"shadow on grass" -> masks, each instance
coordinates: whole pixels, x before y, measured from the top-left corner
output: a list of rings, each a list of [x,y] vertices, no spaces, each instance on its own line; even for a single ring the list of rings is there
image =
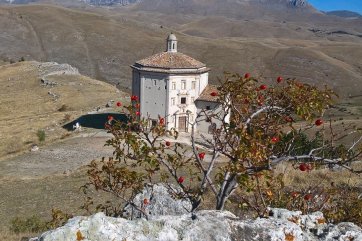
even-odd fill
[[[84,115],[73,121],[63,126],[63,128],[69,131],[72,131],[77,122],[78,122],[80,126],[89,128],[100,129],[105,129],[105,125],[108,121],[108,116],[112,116],[115,120],[123,122],[127,122],[127,117],[125,114],[111,113],[103,113],[99,114],[90,114]]]

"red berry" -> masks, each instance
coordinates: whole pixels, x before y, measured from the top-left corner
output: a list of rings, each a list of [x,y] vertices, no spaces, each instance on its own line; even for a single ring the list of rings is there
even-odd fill
[[[271,143],[275,143],[279,142],[279,137],[275,136],[276,137],[272,137],[271,141],[273,142]]]
[[[217,92],[216,92],[212,92],[210,95],[214,97],[219,95],[218,94]]]
[[[120,102],[118,102],[116,103],[117,107],[121,107],[122,105],[122,103]]]
[[[138,109],[140,109],[140,104],[138,103],[134,106]]]
[[[297,192],[292,192],[291,194],[292,198],[294,198],[298,197],[299,193]]]
[[[312,194],[307,194],[304,196],[304,200],[307,201],[313,200],[311,199],[313,198]]]
[[[140,112],[138,110],[136,113],[137,116],[140,116]]]
[[[305,171],[309,170],[308,169],[308,167],[306,163],[302,163],[301,165],[300,163],[299,169],[304,172]]]
[[[286,122],[291,122],[289,123],[294,122],[293,118],[289,116],[286,116],[285,119]]]
[[[277,79],[277,82],[280,83],[283,81],[283,78],[279,76]]]
[[[178,178],[178,183],[182,184],[184,182],[185,178],[182,176]]]
[[[318,126],[322,125],[323,124],[323,120],[319,119],[318,118],[315,122],[315,125]]]
[[[267,86],[266,85],[262,85],[258,88],[261,90],[266,90],[267,88]]]
[[[244,77],[247,79],[250,78],[250,73],[246,73]]]
[[[133,95],[132,97],[131,95],[131,101],[137,101],[138,100],[138,96]]]
[[[112,121],[114,118],[114,117],[110,115],[106,118],[108,118],[108,121]]]
[[[150,203],[148,199],[146,197],[143,201],[144,205],[148,205]]]
[[[160,125],[164,125],[164,118],[160,118],[159,121]]]
[[[201,153],[199,153],[199,157],[200,159],[204,159],[205,155],[205,153],[203,152]]]
[[[165,145],[166,143],[166,146],[170,146],[171,144],[171,142],[170,141],[166,141]]]

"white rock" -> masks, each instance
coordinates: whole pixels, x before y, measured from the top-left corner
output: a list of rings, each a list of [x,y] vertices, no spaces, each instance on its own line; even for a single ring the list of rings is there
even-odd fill
[[[177,193],[182,192],[180,188],[172,185],[168,188],[162,184],[156,184],[152,186],[149,185],[144,188],[143,191],[134,198],[133,203],[140,207],[140,206],[144,207],[146,212],[150,215],[150,219],[154,216],[167,215],[179,215],[186,214],[190,212],[192,207],[190,201],[185,199],[177,199],[173,198],[172,193]],[[130,205],[125,207],[123,216],[132,219],[132,213],[134,218],[138,218],[142,216],[140,212],[136,210]],[[143,204],[144,199],[148,199],[150,204],[146,205]]]
[[[174,241],[178,240],[189,241],[260,241],[281,241],[286,240],[286,236],[295,241],[332,241],[336,240],[343,241],[352,240],[357,241],[362,240],[362,229],[351,223],[343,223],[336,225],[322,223],[319,219],[324,217],[319,212],[308,215],[301,215],[300,212],[291,212],[277,208],[274,212],[272,208],[273,214],[270,218],[251,220],[241,220],[231,213],[226,211],[218,211],[210,210],[201,211],[196,214],[196,219],[192,219],[190,214],[186,214],[178,216],[158,216],[149,221],[144,219],[128,220],[121,218],[116,218],[106,217],[102,212],[89,217],[77,217],[72,219],[64,226],[52,231],[49,231],[41,235],[37,241],[72,241],[76,240],[77,231],[81,233],[85,241],[157,241]],[[321,234],[315,234],[315,229],[321,229]],[[296,222],[297,218],[301,223]]]

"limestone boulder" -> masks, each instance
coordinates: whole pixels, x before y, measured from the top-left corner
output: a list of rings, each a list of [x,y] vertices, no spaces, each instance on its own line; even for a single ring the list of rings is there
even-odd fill
[[[205,210],[196,213],[196,218],[190,215],[192,214],[157,216],[148,221],[144,219],[126,220],[128,219],[106,217],[102,212],[89,217],[76,217],[68,221],[66,225],[55,230],[49,231],[41,235],[36,241],[74,241],[78,240],[91,241],[174,241],[180,240],[187,241],[280,241],[284,240],[303,241],[341,241],[362,240],[362,229],[351,223],[342,223],[335,225],[326,223],[322,213],[318,212],[307,215],[303,215],[299,212],[291,212],[287,210],[279,209],[270,209],[270,218],[262,218],[246,220],[241,220],[231,213],[226,211]]]

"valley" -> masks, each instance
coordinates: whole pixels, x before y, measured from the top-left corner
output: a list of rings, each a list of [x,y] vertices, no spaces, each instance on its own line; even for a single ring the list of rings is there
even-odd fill
[[[40,0],[8,2],[0,0],[0,103],[0,221],[0,239],[5,236],[7,241],[20,239],[6,234],[10,221],[16,217],[30,217],[33,213],[45,220],[49,220],[51,209],[65,207],[64,211],[80,214],[78,207],[84,203],[84,196],[78,188],[87,181],[85,166],[92,160],[112,155],[112,148],[104,147],[105,141],[111,136],[102,129],[84,128],[79,132],[66,131],[62,126],[90,113],[100,113],[106,122],[107,113],[118,113],[119,109],[115,108],[114,101],[128,103],[131,90],[131,65],[143,58],[165,50],[164,41],[171,31],[177,35],[179,51],[201,61],[211,68],[209,80],[212,84],[217,84],[225,72],[250,73],[267,84],[274,84],[277,77],[296,79],[321,87],[327,85],[338,94],[334,107],[325,117],[332,118],[337,131],[344,131],[344,123],[362,128],[362,18],[340,17],[319,12],[304,0],[243,1],[203,0],[158,0],[76,1]],[[38,131],[44,131],[46,141],[40,141]],[[35,145],[40,146],[38,151],[29,151]],[[349,174],[344,173],[341,177],[347,179]],[[349,13],[335,13],[344,15]]]

